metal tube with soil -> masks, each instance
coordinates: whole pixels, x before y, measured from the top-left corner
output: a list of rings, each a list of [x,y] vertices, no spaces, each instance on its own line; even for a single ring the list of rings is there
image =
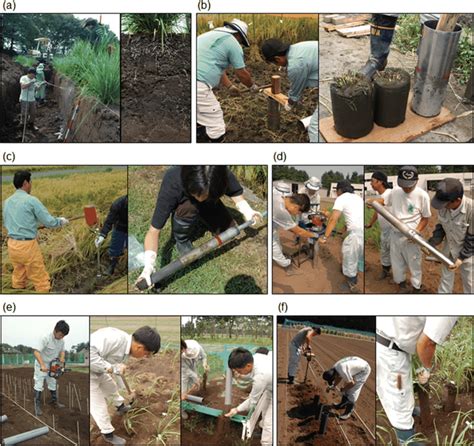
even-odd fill
[[[456,403],[457,387],[453,381],[449,381],[444,384],[444,389],[443,408],[444,412],[449,412],[447,413],[453,412],[456,408]]]
[[[318,434],[320,435],[324,435],[326,432],[327,424],[329,416],[329,411],[328,413],[325,409],[324,411],[325,406],[323,406],[323,410],[321,416],[320,424]]]
[[[421,423],[423,427],[431,427],[433,423],[433,418],[430,405],[430,401],[429,397],[430,393],[430,389],[429,384],[423,385],[416,383],[416,389],[418,394],[418,398],[420,406],[420,415]]]
[[[187,395],[186,398],[186,400],[190,401],[195,403],[202,404],[203,400],[203,397],[201,397],[193,395]]]
[[[445,98],[451,70],[455,59],[462,28],[457,24],[452,32],[436,30],[438,21],[434,20],[428,20],[423,25],[422,37],[418,49],[418,59],[415,71],[415,78],[413,91],[412,110],[419,115],[426,117],[438,116]]]

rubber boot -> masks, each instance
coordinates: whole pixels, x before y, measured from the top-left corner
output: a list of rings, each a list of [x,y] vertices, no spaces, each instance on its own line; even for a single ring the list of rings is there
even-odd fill
[[[105,275],[106,275],[110,276],[114,274],[115,269],[118,263],[118,257],[110,257],[110,263],[105,273]]]
[[[360,291],[357,286],[357,276],[351,277],[344,276],[346,277],[346,282],[347,286],[352,294],[356,294],[360,293]]]
[[[333,405],[333,408],[336,409],[341,409],[345,407],[349,401],[346,395],[342,395],[342,399],[340,403]]]
[[[51,404],[60,409],[66,407],[63,404],[58,402],[57,397],[57,392],[54,390],[50,390],[51,398],[52,399],[48,402]]]
[[[404,282],[399,283],[399,288],[398,293],[401,294],[407,294],[409,291],[409,289],[407,285],[406,281],[402,281]]]
[[[404,430],[396,429],[395,427],[394,431],[395,430],[397,437],[399,445],[403,445],[418,446],[422,446],[422,443],[409,441],[415,434],[415,429],[413,428],[408,430]]]
[[[386,266],[382,265],[382,270],[381,274],[377,277],[377,280],[381,281],[386,279],[390,277],[390,272],[391,266]]]
[[[37,391],[35,390],[34,402],[35,412],[36,416],[41,416],[43,412],[42,413],[41,404],[41,397],[42,393],[41,391]]]
[[[104,440],[108,443],[115,445],[124,445],[126,444],[126,440],[123,438],[116,435],[112,432],[113,433],[103,434],[103,436]]]
[[[206,127],[202,125],[198,124],[197,123],[197,128],[196,133],[197,141],[198,143],[203,142],[208,142],[208,138],[209,139],[206,132]]]
[[[348,402],[345,406],[345,410],[343,414],[338,417],[341,420],[346,420],[350,418],[354,409],[354,403],[350,402]]]
[[[294,376],[292,376],[288,375],[288,384],[294,384]]]
[[[191,231],[192,223],[184,220],[179,219],[173,214],[172,227],[172,232],[176,243],[176,247],[180,255],[181,256],[190,252],[194,248],[189,236]]]
[[[418,288],[412,287],[412,294],[420,294],[422,289],[421,285],[420,288]]]
[[[370,31],[370,56],[364,67],[360,71],[367,79],[372,80],[377,71],[383,71],[387,64],[387,59],[390,51],[390,47],[393,37],[397,20],[397,17],[394,17],[381,14],[374,14],[372,19]]]
[[[123,415],[127,413],[127,412],[131,410],[131,405],[125,405],[123,402],[120,406],[116,407],[117,412],[119,415]]]

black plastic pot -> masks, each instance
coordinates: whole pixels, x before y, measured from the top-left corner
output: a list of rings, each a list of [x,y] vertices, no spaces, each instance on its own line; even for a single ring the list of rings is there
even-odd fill
[[[400,79],[393,81],[388,81],[384,74],[377,76],[374,80],[375,109],[374,114],[374,120],[377,125],[390,128],[395,127],[403,123],[405,119],[408,97],[410,89],[410,75],[405,70],[399,69],[387,69],[386,74],[396,72],[400,75]]]
[[[333,115],[336,132],[341,136],[354,139],[362,137],[368,134],[373,129],[374,108],[373,89],[369,83],[364,89],[356,89],[351,93],[347,91],[343,91],[334,84],[331,84],[330,89]]]

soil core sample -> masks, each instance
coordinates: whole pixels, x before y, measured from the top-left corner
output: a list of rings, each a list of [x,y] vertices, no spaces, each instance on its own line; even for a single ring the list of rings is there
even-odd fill
[[[408,72],[402,69],[396,68],[389,68],[377,74],[374,79],[374,87],[375,103],[374,120],[377,125],[390,128],[398,126],[405,121],[405,117],[410,87],[410,76]]]
[[[368,134],[373,129],[374,113],[374,105],[373,88],[371,84],[365,77],[358,73],[349,72],[339,77],[335,77],[333,82],[330,87],[331,98],[335,129],[341,136],[354,139],[362,137]]]

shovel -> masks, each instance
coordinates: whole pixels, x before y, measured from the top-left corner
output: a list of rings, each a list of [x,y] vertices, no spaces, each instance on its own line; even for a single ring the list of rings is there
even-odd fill
[[[129,403],[132,406],[135,400],[135,394],[131,389],[124,375],[121,374],[119,375],[122,380],[129,395],[130,400]]]

